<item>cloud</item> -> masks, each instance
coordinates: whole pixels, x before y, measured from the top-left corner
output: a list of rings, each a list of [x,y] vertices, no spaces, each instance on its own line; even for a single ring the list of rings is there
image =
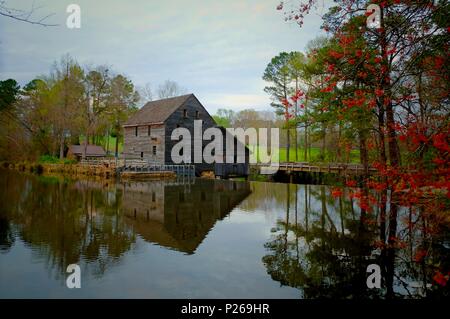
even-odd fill
[[[42,6],[41,12],[56,13],[51,22],[57,22],[61,26],[45,28],[26,24],[0,17],[0,38],[0,77],[15,77],[21,84],[25,84],[35,76],[48,73],[53,61],[57,60],[64,54],[69,53],[82,64],[107,64],[130,77],[136,85],[143,85],[148,82],[157,85],[167,79],[172,79],[198,96],[207,107],[209,103],[212,108],[227,107],[235,109],[253,106],[261,108],[268,107],[270,100],[263,91],[262,73],[270,59],[281,51],[303,50],[308,41],[319,35],[321,21],[315,14],[306,18],[304,28],[283,21],[283,15],[275,9],[279,0],[189,0],[172,0],[168,1],[152,0],[116,1],[98,0],[62,0],[58,1],[36,0],[36,4]],[[82,17],[80,30],[70,30],[65,27],[66,8],[69,3],[80,4]],[[13,0],[9,5],[29,7],[33,0]]]
[[[208,110],[213,114],[220,108],[224,108],[231,109],[237,111],[250,108],[260,110],[265,110],[270,108],[270,100],[268,96],[261,94],[206,94],[199,98]]]

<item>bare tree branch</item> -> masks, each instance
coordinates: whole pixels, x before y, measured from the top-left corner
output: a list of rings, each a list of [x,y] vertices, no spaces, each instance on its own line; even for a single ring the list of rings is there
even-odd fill
[[[48,26],[59,26],[56,24],[44,23],[47,19],[54,15],[54,13],[46,15],[40,18],[33,18],[33,15],[42,7],[36,7],[34,1],[33,2],[29,10],[22,10],[11,8],[7,6],[6,0],[2,0],[4,1],[0,1],[0,16],[3,16],[31,24],[43,26],[47,27]]]

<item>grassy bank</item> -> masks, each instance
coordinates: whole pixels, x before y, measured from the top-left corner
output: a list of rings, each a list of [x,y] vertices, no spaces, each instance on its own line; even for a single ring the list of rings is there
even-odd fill
[[[107,179],[116,177],[116,173],[114,168],[105,166],[99,166],[81,165],[77,163],[51,163],[17,162],[13,163],[9,162],[1,162],[0,167],[7,169],[11,169],[26,172],[40,174],[60,174],[69,176],[73,177],[78,176],[96,176],[101,177]]]
[[[305,162],[305,149],[300,147],[298,149],[298,161],[296,158],[296,152],[295,148],[291,147],[289,153],[289,160],[287,157],[287,150],[284,146],[274,150],[278,154],[280,162]],[[320,148],[316,147],[312,147],[308,152],[306,162],[317,163],[326,163],[337,162],[333,158],[332,154],[328,152],[322,153]],[[358,150],[350,150],[349,163],[360,163]],[[254,153],[258,151],[258,147],[253,147],[249,146],[250,151]]]

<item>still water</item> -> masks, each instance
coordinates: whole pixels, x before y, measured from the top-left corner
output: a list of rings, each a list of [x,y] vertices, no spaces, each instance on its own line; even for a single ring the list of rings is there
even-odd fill
[[[419,231],[405,228],[401,221],[412,216],[400,209],[396,231],[403,244],[387,255],[376,244],[380,237],[380,228],[374,211],[374,222],[369,222],[353,200],[333,197],[329,186],[194,179],[189,181],[111,182],[88,180],[71,180],[60,177],[39,176],[0,170],[0,298],[308,298],[337,298],[440,297],[448,294],[448,288],[433,283],[433,264],[414,261],[417,247],[431,240],[433,263],[449,265],[449,233],[433,234],[432,239]],[[380,265],[383,273],[382,289],[368,289],[366,267],[374,263]],[[66,288],[67,265],[74,263],[81,266],[81,289]]]

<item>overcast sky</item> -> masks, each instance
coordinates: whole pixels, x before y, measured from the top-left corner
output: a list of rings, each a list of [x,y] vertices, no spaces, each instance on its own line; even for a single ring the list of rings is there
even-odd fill
[[[295,24],[284,21],[282,12],[275,10],[280,0],[121,0],[34,0],[35,6],[41,7],[34,15],[40,17],[54,13],[46,22],[60,24],[55,27],[45,27],[18,22],[0,15],[0,79],[14,78],[22,85],[39,75],[48,73],[53,62],[68,52],[82,65],[106,64],[131,78],[135,85],[143,85],[149,81],[155,88],[166,79],[174,80],[198,97],[211,113],[222,107],[238,110],[244,108],[269,109],[270,100],[263,90],[265,83],[261,78],[268,61],[282,51],[303,51],[308,41],[323,33],[320,29],[321,20],[318,14],[326,12],[322,5],[305,20],[305,26],[301,29]],[[66,8],[71,2],[81,6],[81,29],[67,29],[66,24]],[[33,0],[6,0],[10,7],[28,9],[33,5]]]

